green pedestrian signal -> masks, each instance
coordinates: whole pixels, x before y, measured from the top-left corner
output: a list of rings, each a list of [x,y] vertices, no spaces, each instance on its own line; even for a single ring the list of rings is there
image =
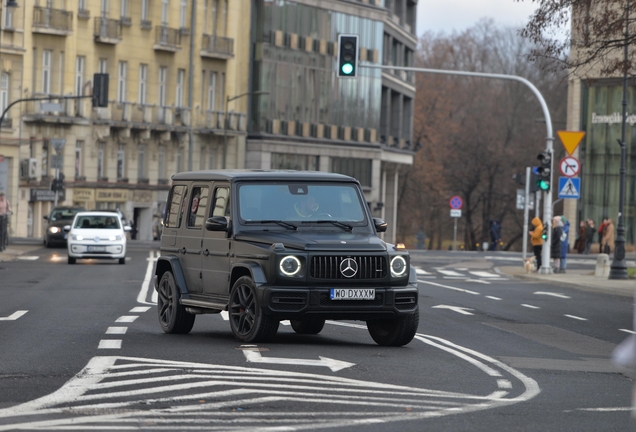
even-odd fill
[[[548,180],[543,179],[539,179],[538,181],[537,179],[537,185],[540,191],[547,191],[550,189],[550,185]]]
[[[539,159],[540,164],[537,168],[537,174],[536,185],[539,190],[544,191],[550,191],[550,184],[552,163],[552,156],[550,150],[545,150],[537,156],[538,161]]]
[[[357,77],[358,46],[358,35],[350,35],[342,34],[338,36],[338,77]]]

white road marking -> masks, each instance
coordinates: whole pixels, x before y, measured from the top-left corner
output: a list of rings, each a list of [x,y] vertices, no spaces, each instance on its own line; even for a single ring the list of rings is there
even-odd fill
[[[559,298],[568,299],[572,298],[568,296],[563,294],[550,292],[537,291],[539,292],[534,292],[535,295],[544,295],[551,296]]]
[[[106,330],[106,334],[126,334],[128,327],[118,326],[111,326]]]
[[[415,270],[417,275],[431,275],[432,273],[426,271],[418,267],[416,267]]]
[[[24,315],[29,311],[27,310],[19,310],[6,317],[0,317],[0,321],[11,321],[16,320]]]
[[[436,306],[431,307],[433,308],[446,309],[451,310],[458,313],[466,315],[475,315],[472,313],[467,311],[471,311],[475,309],[454,306],[444,305],[438,305]]]
[[[465,279],[466,282],[471,282],[485,284],[491,284],[490,282],[486,280],[476,279]]]
[[[568,317],[574,319],[583,321],[587,321],[587,319],[585,318],[580,317],[572,315],[566,314],[563,316]]]
[[[605,408],[579,408],[575,410],[579,411],[598,412],[617,412],[628,411],[632,411],[633,407],[607,407]]]
[[[228,311],[221,311],[220,314],[223,320],[228,321],[229,319],[229,315]]]
[[[291,324],[290,320],[284,320],[279,322],[281,323],[279,324],[286,326],[290,326]]]
[[[636,336],[636,331],[625,329],[619,329],[619,331],[625,332],[631,334],[635,334]]]
[[[244,346],[243,352],[248,362],[274,364],[313,366],[318,366],[327,367],[334,372],[354,366],[356,364],[325,357],[319,356],[320,360],[288,358],[262,357],[260,351],[252,346]]]
[[[100,340],[99,344],[98,349],[121,349],[122,344],[122,340]]]
[[[486,278],[499,278],[502,277],[498,274],[492,273],[485,271],[471,271],[468,273],[470,273],[476,276]]]
[[[480,295],[480,293],[455,287],[450,286],[428,281],[422,281],[418,279],[418,283],[419,282],[426,284],[429,284],[435,286],[460,292],[462,292],[474,295]]]
[[[512,384],[509,380],[505,379],[498,379],[497,382],[499,388],[508,389],[512,389]]]
[[[535,309],[539,309],[541,308],[533,305],[527,304],[522,304],[520,305],[527,308]]]
[[[439,269],[438,272],[446,276],[457,277],[464,277],[466,276],[462,274],[451,270],[447,270]]]
[[[121,316],[114,321],[117,322],[122,322],[131,323],[135,321],[138,317],[139,316]]]
[[[37,260],[41,257],[37,256],[30,256],[20,255],[15,258],[19,260],[33,261]]]
[[[152,289],[153,293],[152,295],[153,301],[149,303],[146,299],[151,286],[153,282],[155,262],[158,260],[154,251],[150,251],[147,259],[148,263],[145,274],[144,279],[142,283],[141,289],[137,297],[137,302],[144,304],[156,304],[157,299],[156,295],[157,295],[154,285]]]
[[[492,296],[485,296],[486,298],[494,300],[501,301],[502,299],[498,297]]]
[[[152,308],[150,307],[135,307],[128,312],[132,313],[142,313],[147,311]]]

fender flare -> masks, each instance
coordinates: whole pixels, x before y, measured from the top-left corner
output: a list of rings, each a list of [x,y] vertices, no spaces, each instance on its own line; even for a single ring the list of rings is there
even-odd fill
[[[174,256],[162,256],[158,258],[155,267],[155,275],[156,279],[155,290],[158,290],[158,284],[163,274],[167,271],[171,271],[174,277],[177,287],[181,293],[183,298],[189,298],[189,295],[183,271],[180,265],[178,257]]]
[[[233,284],[235,280],[234,276],[237,269],[246,269],[250,273],[251,277],[257,287],[258,286],[263,285],[267,283],[267,279],[263,270],[261,266],[257,262],[251,261],[245,261],[233,266],[231,271],[232,279],[230,285],[230,289]]]

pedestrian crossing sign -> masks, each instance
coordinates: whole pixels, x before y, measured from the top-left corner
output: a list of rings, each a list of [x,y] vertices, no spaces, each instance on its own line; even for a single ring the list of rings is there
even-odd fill
[[[572,198],[576,199],[580,198],[580,178],[576,177],[569,178],[567,177],[559,177],[558,198]]]

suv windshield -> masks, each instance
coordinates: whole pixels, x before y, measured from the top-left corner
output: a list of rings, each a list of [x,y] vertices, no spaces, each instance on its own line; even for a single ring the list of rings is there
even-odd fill
[[[53,221],[67,220],[71,220],[74,218],[75,214],[79,212],[79,210],[69,209],[58,209],[60,210],[55,210],[51,213],[50,220]]]
[[[119,229],[121,228],[118,217],[115,215],[111,216],[99,215],[86,215],[84,216],[79,216],[75,222],[74,228],[85,229]]]
[[[247,223],[256,223],[277,221],[295,223],[324,223],[325,220],[345,222],[349,225],[366,225],[366,219],[362,200],[355,185],[343,183],[306,183],[274,184],[261,183],[257,184],[243,184],[238,188],[240,219]]]

